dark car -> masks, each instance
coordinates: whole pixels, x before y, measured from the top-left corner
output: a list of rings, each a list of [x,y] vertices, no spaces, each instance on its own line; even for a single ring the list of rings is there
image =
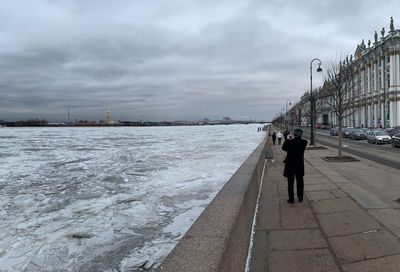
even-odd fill
[[[339,128],[337,127],[332,127],[330,130],[330,136],[338,136],[339,132]]]
[[[368,128],[361,128],[359,129],[363,130],[367,135],[370,130],[369,128]]]
[[[349,136],[349,140],[363,140],[367,139],[367,135],[365,131],[361,129],[354,129],[350,131]]]
[[[391,138],[391,145],[394,147],[400,147],[400,133],[396,134]]]
[[[393,135],[398,134],[400,133],[400,126],[396,126],[396,127],[386,129],[385,131],[388,135],[392,137]]]
[[[355,129],[352,127],[347,127],[345,128],[344,128],[343,132],[344,138],[349,138],[350,132]]]

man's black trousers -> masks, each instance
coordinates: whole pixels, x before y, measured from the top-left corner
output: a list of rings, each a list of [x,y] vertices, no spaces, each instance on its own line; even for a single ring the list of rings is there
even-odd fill
[[[292,175],[287,178],[288,180],[288,191],[289,201],[294,201],[294,180],[296,176],[297,193],[298,199],[300,202],[303,201],[304,187],[304,181],[303,176],[297,175]]]

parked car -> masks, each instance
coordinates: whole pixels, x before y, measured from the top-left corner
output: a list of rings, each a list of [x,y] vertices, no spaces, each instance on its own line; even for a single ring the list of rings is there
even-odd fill
[[[339,128],[337,127],[332,127],[330,130],[330,136],[338,136],[339,132]]]
[[[368,132],[372,129],[366,128],[359,128],[362,130],[367,134],[368,134]]]
[[[350,132],[355,129],[352,127],[347,127],[345,128],[344,128],[343,132],[344,138],[349,138]]]
[[[388,135],[392,137],[393,135],[398,134],[400,133],[400,126],[396,126],[396,127],[389,128],[385,130]]]
[[[354,129],[350,131],[349,136],[349,140],[363,140],[367,139],[367,134],[364,130],[360,129]]]
[[[400,133],[398,133],[394,135],[391,139],[391,145],[394,147],[400,147]]]
[[[367,133],[367,141],[368,143],[383,144],[387,144],[391,142],[391,137],[388,135],[383,131],[378,130],[374,130]]]

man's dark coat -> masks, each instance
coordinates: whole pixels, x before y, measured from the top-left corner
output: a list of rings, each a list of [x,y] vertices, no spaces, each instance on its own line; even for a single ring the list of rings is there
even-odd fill
[[[287,151],[287,155],[285,161],[284,173],[283,176],[285,177],[294,176],[292,175],[304,176],[304,153],[308,142],[300,137],[296,137],[290,140],[285,140],[281,150]]]

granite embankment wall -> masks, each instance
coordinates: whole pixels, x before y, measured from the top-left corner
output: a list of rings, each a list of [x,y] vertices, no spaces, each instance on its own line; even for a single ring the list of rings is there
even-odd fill
[[[249,244],[254,213],[264,166],[265,156],[265,150],[268,137],[265,138],[230,179],[191,227],[172,251],[158,268],[158,272],[212,272],[221,271],[225,272],[244,271],[245,267]]]

